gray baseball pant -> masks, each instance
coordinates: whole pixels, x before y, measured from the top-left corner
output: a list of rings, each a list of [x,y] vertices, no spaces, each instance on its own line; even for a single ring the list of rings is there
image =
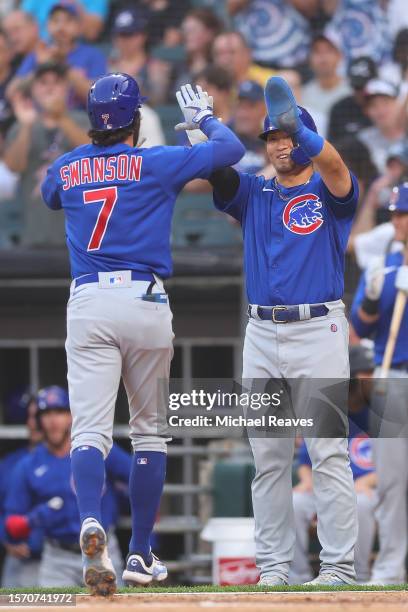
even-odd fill
[[[245,381],[256,379],[283,378],[290,380],[305,380],[305,393],[310,379],[349,379],[348,346],[348,324],[344,314],[344,303],[339,301],[326,303],[330,311],[325,316],[286,324],[250,319],[247,326],[243,355],[243,377]],[[250,441],[255,463],[256,473],[252,486],[252,493],[255,523],[256,560],[262,576],[275,575],[287,581],[290,563],[293,559],[295,543],[295,529],[292,499],[292,468],[295,438],[278,438],[270,437],[251,437]],[[337,438],[305,438],[312,465],[318,524],[317,532],[322,548],[320,556],[322,573],[333,572],[347,583],[355,581],[354,548],[357,537],[357,522],[356,499],[352,474],[349,462],[347,437]]]
[[[66,348],[68,367],[68,380],[72,417],[72,450],[82,445],[88,445],[98,448],[106,458],[111,448],[115,406],[119,384],[122,376],[128,397],[130,416],[130,436],[134,451],[140,450],[165,452],[168,439],[160,434],[165,424],[167,401],[165,386],[158,382],[168,380],[173,349],[172,315],[169,304],[145,301],[140,298],[147,290],[149,283],[145,281],[132,281],[130,287],[116,286],[102,289],[98,283],[85,284],[76,288],[73,282],[67,309],[67,333]],[[153,293],[163,292],[161,281],[157,280]]]

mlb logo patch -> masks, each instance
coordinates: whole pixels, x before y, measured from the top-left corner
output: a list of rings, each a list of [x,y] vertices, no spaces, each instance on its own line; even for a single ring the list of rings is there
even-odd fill
[[[148,459],[145,457],[141,457],[143,458],[138,458],[137,461],[137,465],[147,465],[148,463]]]
[[[330,328],[332,332],[337,332],[337,328],[338,329],[336,324],[332,323],[334,324],[331,324]]]
[[[109,278],[109,284],[113,286],[115,286],[123,284],[124,280],[122,276],[114,276]]]

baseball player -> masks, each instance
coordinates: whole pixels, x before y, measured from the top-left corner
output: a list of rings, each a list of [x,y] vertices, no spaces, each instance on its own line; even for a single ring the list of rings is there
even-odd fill
[[[38,574],[43,543],[43,531],[39,528],[33,529],[27,541],[17,543],[11,542],[5,529],[5,504],[6,496],[13,482],[13,471],[18,462],[32,451],[42,438],[42,433],[38,426],[35,416],[37,409],[35,398],[25,391],[13,397],[11,402],[5,407],[9,409],[10,417],[19,415],[23,416],[27,426],[28,438],[28,444],[13,451],[4,456],[0,462],[0,540],[5,549],[6,553],[4,558],[1,579],[1,586],[5,588],[34,586],[38,584]],[[11,419],[6,419],[9,424]],[[16,424],[21,420],[15,420]]]
[[[363,583],[370,579],[370,561],[376,530],[375,510],[377,501],[376,486],[376,477],[372,455],[372,440],[368,437],[369,393],[371,379],[374,368],[373,358],[370,351],[364,346],[356,345],[350,348],[350,376],[351,374],[349,401],[349,454],[357,500],[358,522],[358,536],[355,548],[355,565],[357,582]],[[316,500],[313,489],[311,462],[304,441],[298,451],[297,459],[299,483],[293,489],[293,501],[296,532],[296,543],[294,557],[289,576],[289,583],[294,584],[311,580],[312,574],[308,556],[309,550],[309,537],[310,525],[316,514]]]
[[[101,524],[100,500],[104,477],[104,461],[111,447],[115,404],[119,383],[122,375],[129,401],[131,438],[134,452],[129,489],[132,518],[132,536],[123,579],[130,584],[143,584],[167,578],[167,569],[151,552],[150,539],[161,496],[166,466],[166,438],[160,435],[160,424],[165,416],[166,403],[157,381],[168,379],[173,349],[172,315],[162,281],[171,275],[170,237],[172,213],[177,195],[186,183],[194,178],[207,178],[216,169],[236,163],[244,153],[243,146],[230,130],[213,117],[212,99],[198,87],[195,92],[190,85],[182,86],[177,96],[185,121],[175,127],[188,130],[200,127],[210,140],[196,147],[168,147],[138,148],[141,98],[137,82],[127,74],[115,73],[103,76],[94,83],[89,92],[88,103],[92,144],[79,147],[55,161],[49,169],[42,187],[43,200],[52,210],[64,209],[67,239],[73,278],[67,312],[67,341],[68,381],[73,418],[72,437],[72,465],[82,526],[80,542],[84,557],[84,580],[94,593],[109,594],[115,591],[115,574],[106,552],[106,536]]]
[[[388,377],[385,397],[375,392],[372,399],[373,416],[382,414],[383,419],[377,432],[379,437],[374,442],[374,458],[378,479],[379,505],[377,509],[380,548],[372,569],[371,584],[393,584],[404,583],[406,578],[407,527],[408,439],[407,417],[408,387],[408,309],[405,307]],[[351,320],[359,337],[373,336],[374,340],[376,366],[380,366],[383,360],[397,291],[401,289],[408,294],[408,266],[403,264],[403,250],[389,252],[385,257],[374,260],[372,264],[362,275],[352,306]],[[408,241],[408,182],[395,188],[389,209],[395,232],[394,238],[404,246]],[[375,376],[380,372],[377,368]]]
[[[237,219],[243,227],[245,268],[249,319],[246,331],[243,355],[243,378],[248,380],[277,378],[304,379],[305,387],[314,378],[349,379],[348,326],[344,313],[343,294],[344,254],[358,198],[358,185],[333,146],[317,134],[313,120],[306,110],[298,106],[286,81],[279,77],[272,77],[265,87],[265,99],[268,111],[261,137],[266,143],[267,156],[276,170],[276,176],[269,180],[229,168],[214,173],[209,179],[214,188],[215,206]],[[316,585],[341,585],[355,580],[353,553],[357,530],[355,496],[347,449],[347,437],[337,438],[307,438],[306,443],[312,464],[318,521],[318,535],[322,546],[320,575],[310,583]],[[292,501],[291,468],[294,452],[294,435],[290,438],[251,437],[250,441],[256,465],[256,473],[252,487],[255,522],[256,556],[261,575],[260,584],[271,585],[286,584],[294,549],[295,537]],[[309,400],[305,391],[304,404]]]
[[[71,470],[70,443],[71,416],[67,391],[60,387],[52,386],[40,390],[37,399],[38,410],[37,418],[44,435],[44,443],[40,444],[18,463],[12,473],[12,480],[5,502],[6,521],[5,527],[10,541],[16,544],[32,540],[32,535],[39,531],[44,537],[44,542],[37,584],[44,587],[63,586],[83,586],[82,557],[78,539],[80,528],[79,516]],[[118,518],[118,498],[113,486],[115,482],[128,483],[131,464],[131,456],[114,444],[106,461],[106,481],[103,488],[102,505],[102,523],[108,534],[108,544],[110,555],[116,569],[124,569],[119,547],[113,528]]]

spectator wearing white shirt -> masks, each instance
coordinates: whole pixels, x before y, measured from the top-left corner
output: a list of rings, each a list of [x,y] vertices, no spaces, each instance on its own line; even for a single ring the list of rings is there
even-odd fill
[[[373,126],[363,129],[357,136],[369,149],[372,160],[376,166],[379,174],[383,174],[386,168],[387,155],[391,145],[404,139],[405,133],[404,126],[401,121],[401,107],[398,98],[398,89],[390,82],[378,79],[373,79],[367,83],[364,92],[366,103],[365,102],[367,116],[371,119]]]
[[[324,117],[324,127],[320,126],[319,133],[325,138],[328,117],[334,104],[343,98],[351,94],[351,88],[340,72],[343,59],[340,45],[336,40],[334,36],[329,34],[321,33],[314,38],[311,48],[309,62],[314,75],[313,79],[303,86],[302,91],[302,103],[311,113],[314,118],[317,112]]]

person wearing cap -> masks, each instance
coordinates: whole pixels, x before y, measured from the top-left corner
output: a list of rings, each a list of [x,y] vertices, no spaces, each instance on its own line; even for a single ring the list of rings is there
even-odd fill
[[[68,111],[66,105],[68,93],[67,69],[64,65],[53,63],[38,65],[30,83],[29,91],[16,91],[13,95],[12,104],[16,121],[8,132],[4,157],[4,161],[8,168],[20,176],[20,197],[22,204],[22,227],[19,239],[21,245],[34,248],[49,247],[65,247],[65,229],[63,220],[56,216],[50,218],[42,202],[40,191],[40,184],[48,166],[53,160],[73,147],[88,143],[87,128],[89,124],[86,114],[81,110]]]
[[[68,393],[64,388],[54,385],[40,390],[36,398],[37,410],[36,418],[43,433],[43,442],[39,444],[16,464],[5,500],[5,530],[10,541],[15,544],[22,544],[30,538],[33,531],[42,529],[44,543],[37,585],[45,587],[58,586],[82,586],[82,556],[78,542],[80,523],[75,490],[73,484],[70,453],[72,417],[70,411]],[[123,559],[113,530],[119,515],[118,494],[115,489],[119,484],[127,486],[130,474],[131,456],[115,444],[105,462],[106,477],[102,498],[102,519],[108,534],[108,548],[113,563],[120,574],[123,568]]]
[[[109,0],[68,0],[60,4],[74,4],[80,20],[82,35],[90,42],[96,41],[102,31],[105,19],[107,17]],[[47,22],[49,14],[55,4],[55,0],[42,0],[39,2],[36,0],[23,0],[20,4],[20,8],[34,17],[38,23],[41,36],[44,41],[49,41],[49,34],[47,30]]]
[[[407,529],[408,447],[407,425],[408,380],[408,310],[405,306],[388,375],[386,395],[375,392],[371,401],[373,412],[372,419],[382,415],[377,430],[380,436],[375,440],[374,455],[378,479],[379,505],[377,509],[380,549],[374,564],[371,579],[372,584],[393,584],[404,583],[406,578],[405,562],[408,538]],[[400,249],[375,259],[362,275],[352,304],[351,320],[355,330],[360,337],[372,337],[374,341],[376,371],[375,378],[379,375],[379,368],[382,364],[389,333],[397,293],[400,289],[408,295],[408,266],[404,262],[404,250]],[[408,182],[394,189],[390,205],[391,219],[395,232],[395,238],[406,251],[408,239]]]
[[[321,32],[315,36],[312,42],[309,57],[309,63],[313,73],[313,78],[302,87],[301,103],[310,110],[314,117],[315,122],[317,114],[321,119],[321,124],[317,123],[319,133],[325,136],[327,129],[327,122],[329,114],[333,105],[337,102],[350,94],[351,90],[348,84],[340,73],[343,57],[340,43],[333,34]]]
[[[359,584],[368,581],[370,577],[370,560],[376,531],[375,510],[377,502],[375,473],[372,454],[372,442],[367,434],[369,428],[368,423],[371,382],[374,366],[372,350],[360,344],[349,348],[350,370],[350,387],[348,403],[349,417],[349,426],[348,447],[357,501],[358,525],[358,534],[355,551],[356,580]],[[296,543],[294,557],[289,576],[289,584],[298,584],[312,579],[312,571],[309,560],[309,531],[316,518],[316,504],[313,488],[311,463],[304,440],[297,451],[297,472],[298,482],[293,490],[293,501],[296,530]]]
[[[37,409],[36,400],[27,389],[19,390],[8,397],[6,401],[4,418],[7,424],[25,424],[27,428],[28,439],[27,444],[3,456],[0,462],[0,542],[5,551],[5,556],[0,580],[0,584],[3,588],[22,587],[35,587],[38,583],[38,575],[43,542],[43,534],[40,528],[32,530],[28,540],[23,542],[12,542],[5,531],[5,500],[12,482],[12,476],[14,468],[21,459],[31,453],[36,446],[42,439],[43,435],[35,416]]]
[[[51,41],[27,56],[17,70],[13,85],[15,86],[17,80],[31,75],[39,64],[49,62],[64,63],[67,67],[67,78],[70,88],[70,95],[68,103],[70,109],[84,109],[89,88],[93,80],[106,72],[106,59],[104,55],[96,46],[80,42],[82,33],[79,6],[77,2],[68,0],[64,2],[58,2],[53,4],[49,11],[47,19],[47,26]]]
[[[112,29],[112,52],[108,62],[109,72],[122,72],[133,76],[140,85],[141,90],[149,100],[152,89],[149,74],[149,59],[146,51],[147,33],[146,27],[148,22],[146,13],[135,7],[129,7],[115,14]],[[139,135],[140,147],[160,146],[165,144],[165,138],[162,128],[159,115],[145,103],[141,110],[141,127]]]
[[[352,94],[336,102],[332,107],[328,123],[327,136],[330,142],[335,142],[347,135],[356,136],[363,128],[371,126],[372,122],[367,115],[365,109],[365,104],[364,89],[368,81],[377,77],[377,66],[371,58],[362,56],[351,61],[347,74],[349,83],[352,90]]]
[[[369,188],[355,222],[353,226],[349,246],[353,243],[356,244],[356,237],[363,233],[371,232],[376,227],[380,225],[393,227],[389,220],[389,213],[388,208],[389,202],[393,188],[408,180],[408,143],[404,140],[397,142],[390,146],[387,156],[385,173],[374,180]],[[376,240],[377,254],[382,255],[385,249],[388,248],[390,242],[393,238],[394,232],[392,228],[389,232],[387,228],[384,233],[385,241],[379,240],[379,236],[377,233]]]
[[[257,82],[248,80],[241,83],[238,89],[236,105],[235,106],[230,127],[240,139],[246,150],[244,155],[235,167],[238,171],[256,174],[264,168],[267,162],[264,143],[259,138],[259,132],[262,125],[265,112],[263,88]]]
[[[272,77],[265,87],[265,101],[268,111],[260,137],[266,143],[266,155],[277,171],[272,179],[245,173],[229,168],[214,172],[209,179],[214,189],[214,203],[216,208],[232,216],[243,227],[245,276],[249,307],[243,354],[243,379],[267,384],[270,379],[286,379],[291,387],[300,380],[295,392],[299,399],[297,411],[312,404],[310,392],[302,383],[330,378],[347,380],[349,376],[348,349],[348,327],[343,304],[345,250],[358,200],[358,183],[333,146],[318,134],[313,119],[306,109],[297,105],[293,93],[281,77]],[[285,438],[266,431],[248,435],[255,461],[256,473],[252,486],[255,527],[256,558],[262,585],[279,586],[286,584],[295,541],[292,505],[291,467],[294,450],[293,429]],[[314,470],[320,541],[322,545],[320,574],[310,583],[317,586],[353,584],[355,578],[353,553],[357,532],[354,487],[348,459],[346,431],[342,431],[339,437],[318,437],[308,429],[307,443]],[[347,408],[344,397],[340,409]]]
[[[376,166],[379,173],[384,173],[386,166],[386,161],[389,148],[395,143],[402,142],[405,137],[405,127],[404,123],[401,119],[401,104],[398,98],[398,89],[394,84],[384,80],[376,79],[372,79],[365,86],[364,91],[366,112],[373,125],[362,130],[356,136],[366,145],[370,152],[372,160]]]

